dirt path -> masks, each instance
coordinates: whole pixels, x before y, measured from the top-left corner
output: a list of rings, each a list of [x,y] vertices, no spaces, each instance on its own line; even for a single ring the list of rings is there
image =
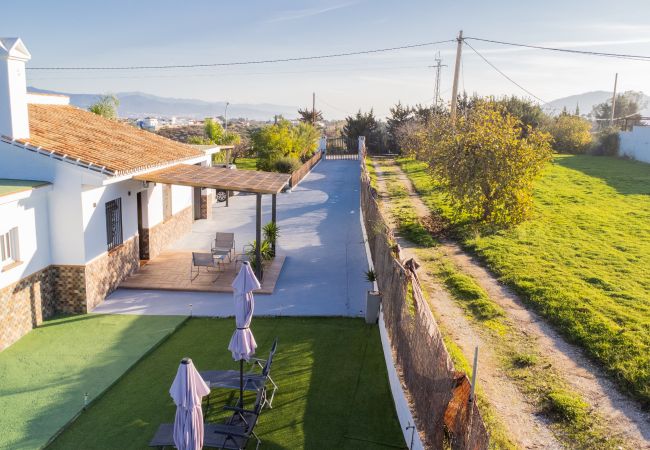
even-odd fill
[[[435,316],[446,332],[460,348],[467,359],[471,361],[476,346],[480,347],[479,360],[479,382],[488,399],[507,428],[511,436],[523,449],[561,449],[562,447],[555,438],[547,423],[541,418],[507,377],[498,367],[498,356],[491,350],[492,346],[475,330],[464,312],[449,295],[447,291],[425,271],[420,268],[418,275],[423,287],[428,293],[430,299],[435,299],[435,304],[431,305]],[[396,238],[406,259],[413,257],[420,260],[410,242],[402,238],[396,233]],[[383,209],[388,200],[386,187],[382,172],[377,168],[377,185]],[[391,227],[395,230],[395,222],[390,212],[384,209],[385,215]]]
[[[579,348],[567,342],[535,313],[527,308],[516,294],[502,284],[474,258],[466,253],[454,241],[442,240],[441,249],[456,265],[458,269],[473,277],[476,281],[488,294],[492,300],[504,309],[508,318],[515,327],[533,339],[557,371],[561,373],[566,382],[588,402],[601,416],[611,431],[611,435],[619,437],[632,448],[650,449],[650,416],[642,411],[636,403],[622,394],[600,369],[590,362]],[[396,164],[392,163],[397,171],[398,178],[411,195],[412,202],[419,216],[424,217],[430,216],[430,211],[415,192],[412,183]],[[480,367],[486,367],[483,362]]]

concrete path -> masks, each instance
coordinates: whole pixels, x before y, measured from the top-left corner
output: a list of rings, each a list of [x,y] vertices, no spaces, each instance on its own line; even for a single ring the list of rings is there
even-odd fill
[[[357,316],[363,314],[365,307],[365,292],[372,287],[364,278],[367,262],[360,224],[359,211],[359,161],[323,160],[292,192],[277,195],[277,210],[280,233],[278,252],[287,258],[273,295],[256,295],[255,315],[320,316]],[[118,289],[92,312],[100,313],[168,315],[189,315],[191,303],[192,314],[206,316],[229,316],[233,314],[232,294]],[[178,250],[208,250],[215,231],[235,232],[237,250],[254,239],[255,195],[238,195],[232,198],[228,209],[221,203],[214,206],[213,219],[195,222],[191,233],[178,240],[171,247]],[[263,196],[263,223],[270,221],[271,196]]]

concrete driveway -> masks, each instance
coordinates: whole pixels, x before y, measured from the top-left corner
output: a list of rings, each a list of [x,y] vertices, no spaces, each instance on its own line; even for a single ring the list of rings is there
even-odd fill
[[[277,252],[287,257],[274,293],[270,295],[256,295],[255,315],[319,316],[357,316],[363,314],[365,307],[365,292],[372,287],[364,278],[367,262],[360,224],[359,209],[359,161],[323,160],[292,192],[277,195],[278,221],[281,235]],[[169,315],[185,315],[190,313],[203,316],[229,316],[233,314],[232,294],[118,289],[92,312],[99,313]],[[239,195],[232,198],[228,209],[222,204],[214,204],[213,219],[194,222],[193,231],[173,244],[172,249],[208,250],[215,231],[235,232],[237,250],[254,239],[255,195]],[[271,197],[263,196],[263,223],[270,221]]]

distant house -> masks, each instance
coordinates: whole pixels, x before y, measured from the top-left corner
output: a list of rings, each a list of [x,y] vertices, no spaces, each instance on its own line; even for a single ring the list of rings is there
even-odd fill
[[[149,131],[156,131],[159,127],[159,122],[157,118],[151,117],[145,117],[140,123],[141,128],[142,128]]]
[[[134,180],[135,176],[179,164],[210,165],[211,157],[219,148],[198,149],[70,106],[67,97],[26,93],[25,64],[31,57],[21,40],[16,38],[0,38],[0,350],[5,348],[53,313],[85,313],[93,308],[145,259],[155,257],[165,245],[181,234],[189,231],[193,220],[206,216],[211,209],[206,207],[212,200],[206,190],[189,186],[159,184]]]

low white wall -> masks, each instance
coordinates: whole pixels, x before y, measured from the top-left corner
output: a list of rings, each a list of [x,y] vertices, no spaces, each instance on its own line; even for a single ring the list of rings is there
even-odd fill
[[[0,288],[4,287],[43,269],[51,264],[51,256],[49,242],[49,225],[48,194],[51,190],[51,186],[47,186],[23,193],[0,197],[0,234],[4,234],[14,227],[18,227],[18,244],[20,264],[10,269],[0,272]]]
[[[83,227],[85,254],[84,262],[86,263],[107,252],[106,209],[106,203],[121,197],[122,223],[123,241],[126,241],[137,234],[137,190],[142,188],[141,182],[127,180],[121,182],[99,187],[85,186],[82,193]]]
[[[415,424],[415,420],[409,407],[408,402],[396,369],[396,364],[393,358],[390,340],[385,324],[383,313],[381,310],[378,323],[383,351],[390,387],[401,428],[407,447],[411,450],[424,450],[424,446],[421,440]],[[374,269],[365,226],[363,216],[363,211],[360,204],[359,213],[360,221],[367,259],[369,269]],[[377,284],[375,281],[373,289],[378,290]],[[363,159],[360,164],[364,164]]]
[[[650,126],[634,126],[632,131],[622,132],[619,134],[620,138],[620,154],[624,155],[639,161],[650,163]]]

